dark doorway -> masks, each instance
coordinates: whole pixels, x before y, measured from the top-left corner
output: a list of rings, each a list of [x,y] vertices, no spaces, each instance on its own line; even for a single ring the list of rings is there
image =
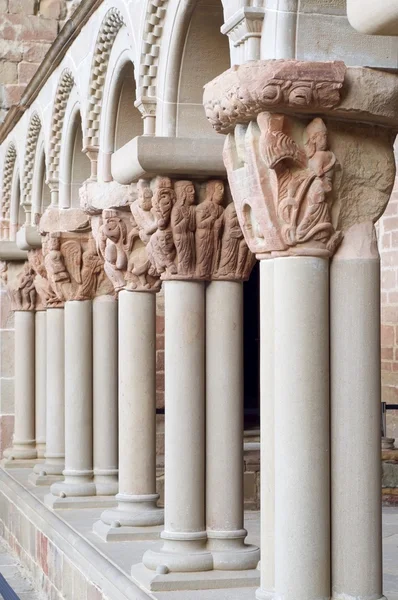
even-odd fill
[[[260,356],[260,331],[259,308],[259,261],[257,261],[254,267],[249,280],[244,283],[244,405],[245,429],[259,428],[260,418],[260,370],[259,366]]]

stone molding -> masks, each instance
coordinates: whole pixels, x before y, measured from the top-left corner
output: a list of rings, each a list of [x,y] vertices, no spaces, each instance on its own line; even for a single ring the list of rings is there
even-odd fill
[[[235,47],[238,47],[244,44],[250,38],[256,38],[261,39],[261,35],[265,13],[265,8],[258,6],[245,6],[240,8],[237,12],[230,17],[221,28],[221,32],[229,37]]]
[[[102,22],[98,35],[92,61],[87,110],[87,126],[84,144],[86,151],[94,151],[98,152],[99,144],[99,132],[105,79],[110,55],[115,39],[120,30],[125,24],[122,16],[119,10],[115,8],[111,8],[106,14]]]
[[[48,182],[51,190],[58,190],[60,156],[62,131],[67,104],[70,94],[75,82],[72,73],[68,68],[63,70],[57,89],[54,104],[52,120],[50,146],[48,158]]]
[[[1,217],[1,239],[8,239],[11,198],[12,184],[14,169],[17,156],[16,148],[14,143],[11,141],[7,148],[4,166],[2,194]]]
[[[340,91],[343,85],[346,71],[346,65],[340,61],[325,63],[320,62],[314,63],[289,60],[270,60],[268,61],[253,61],[230,69],[205,85],[204,104],[207,118],[216,131],[224,133],[231,132],[237,123],[247,123],[260,113],[267,110],[290,109],[291,111],[320,112],[331,109],[340,103]]]
[[[137,90],[137,98],[135,105],[140,111],[144,117],[149,116],[155,117],[156,112],[156,89],[158,65],[160,50],[160,42],[163,31],[163,25],[166,13],[166,8],[168,0],[149,0],[148,3],[144,30],[141,51]]]
[[[35,111],[30,120],[27,137],[23,180],[22,199],[21,204],[26,210],[30,210],[32,203],[32,185],[34,173],[34,168],[36,156],[36,150],[41,128],[41,119]]]
[[[224,209],[225,183],[219,179],[208,180],[203,189],[196,189],[194,183],[188,180],[178,180],[173,182],[167,177],[157,177],[154,183],[153,196],[149,186],[139,185],[139,198],[132,204],[131,209],[140,230],[140,237],[145,242],[149,260],[155,271],[160,274],[162,280],[201,280],[208,281],[216,279],[241,281],[248,278],[254,263],[254,258],[248,249],[239,226],[234,208],[229,205]],[[200,191],[201,201],[197,202]]]

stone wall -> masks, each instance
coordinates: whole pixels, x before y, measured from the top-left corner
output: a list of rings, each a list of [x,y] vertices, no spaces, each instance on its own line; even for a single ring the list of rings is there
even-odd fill
[[[33,76],[61,28],[64,21],[76,7],[77,0],[0,0],[0,123],[4,118],[7,111],[12,105],[17,104],[26,86]]]

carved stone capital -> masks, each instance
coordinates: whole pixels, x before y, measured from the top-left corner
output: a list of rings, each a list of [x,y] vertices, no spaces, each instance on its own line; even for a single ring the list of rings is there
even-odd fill
[[[224,161],[238,218],[248,245],[258,258],[289,255],[332,256],[346,230],[357,223],[376,222],[384,212],[394,184],[395,170],[393,144],[398,125],[398,111],[396,107],[398,77],[368,69],[347,69],[343,63],[307,63],[295,61],[259,61],[228,70],[206,86],[204,101],[208,117],[216,131],[228,132],[224,147]]]
[[[230,203],[225,209],[225,183],[219,179],[210,180],[202,186],[195,186],[193,182],[188,180],[180,180],[173,182],[168,177],[158,177],[155,181],[153,195],[149,186],[142,183],[139,187],[139,197],[131,206],[132,213],[138,226],[140,238],[147,244],[148,257],[153,267],[161,276],[161,280],[210,280],[214,279],[235,280],[243,280],[249,277],[253,264],[253,257],[244,240],[234,207]]]
[[[19,272],[10,273],[6,262],[2,262],[0,268],[0,276],[2,280],[6,285],[11,304],[11,309],[14,311],[32,311],[36,309],[37,296],[34,284],[34,272],[29,263],[30,262],[25,262]]]
[[[48,308],[57,308],[63,306],[63,298],[58,295],[56,290],[53,287],[48,277],[42,249],[31,250],[28,254],[28,262],[34,273],[34,285],[37,295],[36,310],[42,310]]]
[[[131,212],[113,209],[105,209],[99,221],[93,229],[96,239],[98,252],[103,259],[105,272],[112,284],[116,293],[123,289],[135,291],[152,292],[159,291],[161,284],[160,280],[149,259],[137,225]]]
[[[43,242],[44,263],[49,281],[58,298],[63,301],[91,299],[98,295],[113,293],[110,284],[105,275],[103,259],[97,254],[96,242],[90,232],[85,234],[67,233],[51,233],[46,236]]]

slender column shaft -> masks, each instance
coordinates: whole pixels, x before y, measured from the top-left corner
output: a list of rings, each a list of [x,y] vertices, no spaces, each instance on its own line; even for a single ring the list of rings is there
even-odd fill
[[[331,271],[331,404],[332,560],[332,589],[334,598],[374,600],[382,596],[381,474],[380,445],[380,265],[373,225],[367,224],[350,230],[333,260]]]
[[[195,281],[166,281],[164,285],[165,293],[165,399],[166,406],[165,427],[165,529],[161,535],[165,543],[159,551],[146,551],[142,561],[151,570],[163,565],[171,571],[200,571],[212,569],[213,563],[211,553],[206,551],[205,508],[205,384],[204,372],[205,360],[204,344],[205,332],[205,298],[204,283]]]
[[[36,449],[38,458],[44,458],[46,446],[46,311],[37,311],[35,319],[35,417],[36,439]]]
[[[163,523],[163,511],[158,509],[156,505],[158,498],[156,491],[156,372],[155,351],[156,329],[156,297],[154,293],[148,292],[120,291],[119,296],[119,480],[118,507],[104,512],[100,518],[108,525],[115,521],[122,526],[141,526],[158,525]]]
[[[274,259],[274,368],[275,480],[275,595],[286,600],[319,600],[330,597],[330,524],[329,479],[329,361],[328,260],[309,257],[285,257]]]
[[[90,299],[83,301],[69,301],[65,303],[65,459],[64,482],[54,483],[51,487],[51,491],[54,495],[79,496],[88,496],[97,494],[93,480],[93,449],[92,366],[92,303]]]
[[[4,453],[7,458],[22,459],[33,459],[37,457],[35,445],[35,311],[15,311],[15,418],[13,446]]]
[[[243,506],[243,310],[243,283],[234,281],[213,281],[206,287],[206,512],[208,547],[213,553],[214,568],[227,570],[256,568],[259,558],[259,548],[243,544],[248,532],[244,529]]]
[[[259,600],[265,600],[273,597],[275,589],[275,459],[274,392],[274,259],[260,261],[260,398],[261,451],[260,449],[261,472],[261,577],[260,587],[255,594]]]
[[[94,461],[94,480],[98,495],[115,495],[118,490],[117,474],[118,470],[118,419],[117,378],[118,357],[117,342],[117,300],[112,296],[104,295],[93,299],[93,429],[94,443],[93,447]]]
[[[44,464],[35,467],[35,472],[51,476],[61,477],[65,463],[65,398],[64,381],[65,363],[64,324],[64,308],[47,308],[47,315],[46,346],[47,362],[46,386],[47,396],[46,429],[46,459]]]

